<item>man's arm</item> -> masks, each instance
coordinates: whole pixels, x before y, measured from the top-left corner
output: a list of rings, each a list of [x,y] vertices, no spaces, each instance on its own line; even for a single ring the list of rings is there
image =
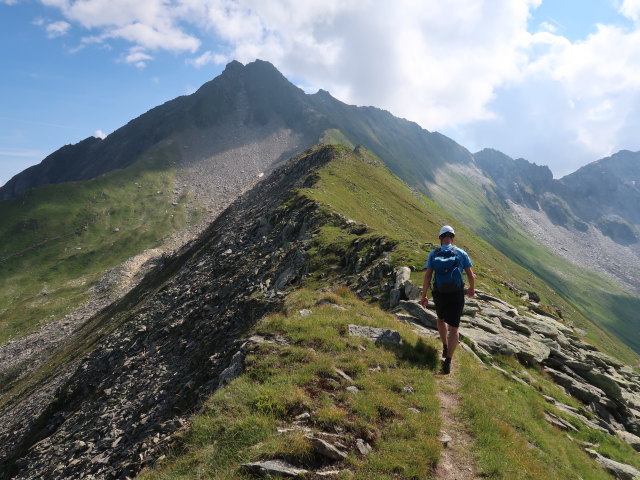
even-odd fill
[[[421,305],[425,307],[428,305],[427,292],[429,288],[432,276],[432,272],[433,272],[432,268],[427,268],[424,278],[423,283],[422,290]]]
[[[471,297],[475,295],[475,275],[471,267],[469,267],[464,269],[467,275],[467,277],[469,281],[469,287],[467,290],[467,294],[470,298]]]

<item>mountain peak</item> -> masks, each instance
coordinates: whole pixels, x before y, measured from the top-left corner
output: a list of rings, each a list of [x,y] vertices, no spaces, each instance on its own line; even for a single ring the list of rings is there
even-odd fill
[[[228,63],[223,71],[223,74],[226,73],[238,71],[243,69],[244,65],[240,62],[236,60],[232,60],[232,61]]]

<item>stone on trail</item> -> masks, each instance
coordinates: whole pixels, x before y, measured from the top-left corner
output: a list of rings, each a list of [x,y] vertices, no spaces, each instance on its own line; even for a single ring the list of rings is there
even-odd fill
[[[438,441],[442,444],[443,448],[448,448],[449,443],[452,441],[452,437],[447,433],[443,430],[441,430],[438,436]]]

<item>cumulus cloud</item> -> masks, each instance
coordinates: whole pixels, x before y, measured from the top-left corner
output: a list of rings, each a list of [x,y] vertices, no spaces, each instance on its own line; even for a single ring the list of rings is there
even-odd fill
[[[619,11],[624,15],[637,23],[640,19],[640,0],[624,0],[620,6]]]
[[[220,54],[213,53],[212,51],[206,51],[201,55],[196,58],[190,59],[187,62],[198,68],[211,64],[216,65],[220,65],[228,62],[229,58],[224,55]]]
[[[200,40],[180,27],[182,2],[167,2],[163,0],[142,0],[134,2],[126,0],[41,0],[44,5],[57,8],[68,21],[75,22],[87,29],[97,30],[101,34],[88,37],[94,42],[100,42],[109,39],[122,39],[132,43],[137,47],[154,50],[162,49],[177,52],[195,52],[200,46]]]
[[[186,54],[187,62],[197,68],[222,64],[234,58],[245,63],[259,58],[273,62],[285,75],[299,83],[318,85],[348,103],[379,106],[418,123],[429,130],[442,130],[471,148],[489,146],[504,149],[506,153],[550,165],[557,173],[623,148],[640,149],[636,133],[640,124],[640,49],[640,0],[624,0],[618,3],[618,12],[636,23],[627,30],[611,25],[599,25],[597,31],[585,39],[573,42],[558,34],[558,23],[554,20],[538,25],[535,33],[528,32],[532,12],[542,0],[497,0],[481,2],[474,0],[397,0],[389,3],[372,0],[282,0],[276,1],[242,0],[40,0],[59,11],[67,23],[84,27],[90,34],[81,41],[83,45],[104,44],[111,39],[125,40],[130,45],[122,61],[142,69],[161,50]]]
[[[640,38],[640,30],[626,31],[618,27],[600,25],[596,32],[583,41],[572,43],[565,38],[548,33],[538,33],[531,36],[528,45],[528,61],[520,80],[496,91],[496,99],[486,106],[495,113],[499,121],[489,122],[479,120],[457,129],[456,133],[463,143],[478,147],[490,146],[500,149],[513,156],[522,156],[550,166],[558,176],[569,173],[585,163],[611,154],[620,149],[640,150],[640,141],[635,133],[640,129],[640,53],[637,48]]]
[[[62,21],[56,21],[58,22],[53,22],[46,25],[46,30],[48,38],[54,38],[62,36],[67,34],[71,26],[68,22]]]
[[[124,58],[124,62],[128,64],[132,64],[138,68],[145,68],[147,61],[154,59],[152,56],[145,52],[143,48],[139,47],[132,47],[129,52]]]
[[[94,136],[101,139],[105,139],[107,135],[101,130],[99,129],[94,132]]]

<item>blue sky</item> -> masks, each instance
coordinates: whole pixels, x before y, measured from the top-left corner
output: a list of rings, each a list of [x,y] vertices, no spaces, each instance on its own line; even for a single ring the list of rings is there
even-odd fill
[[[0,83],[0,184],[64,145],[77,142],[89,136],[108,134],[156,105],[191,92],[220,73],[231,58],[246,63],[258,58],[270,61],[291,80],[311,92],[322,87],[346,103],[380,106],[429,130],[443,132],[473,151],[488,147],[550,167],[557,177],[621,149],[640,150],[640,41],[640,0],[453,0],[447,3],[437,0],[382,2],[374,0],[271,1],[245,0],[81,0],[0,0],[0,55],[3,67]]]

